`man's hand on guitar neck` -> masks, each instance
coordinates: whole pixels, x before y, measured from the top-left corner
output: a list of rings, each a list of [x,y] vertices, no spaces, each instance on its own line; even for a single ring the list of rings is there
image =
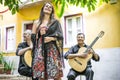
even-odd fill
[[[88,53],[91,54],[91,53],[95,53],[93,49],[88,49]]]
[[[100,60],[99,59],[98,53],[97,55],[93,49],[89,49],[88,52],[89,54],[93,54],[93,56],[96,60]]]

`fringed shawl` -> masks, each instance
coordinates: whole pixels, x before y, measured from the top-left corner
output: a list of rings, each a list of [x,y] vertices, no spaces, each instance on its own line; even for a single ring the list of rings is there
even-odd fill
[[[60,56],[63,68],[65,67],[64,64],[63,51],[63,33],[61,25],[58,20],[54,20],[51,22],[52,23],[48,25],[48,30],[46,32],[45,36],[52,37],[53,37],[57,38],[56,43],[58,45],[56,45],[60,54]]]

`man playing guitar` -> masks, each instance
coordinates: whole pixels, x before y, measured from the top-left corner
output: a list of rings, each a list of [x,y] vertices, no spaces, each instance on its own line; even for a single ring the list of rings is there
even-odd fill
[[[20,58],[18,70],[19,74],[22,75],[29,77],[32,77],[32,68],[27,65],[26,64],[24,60],[24,56],[26,51],[31,50],[32,50],[33,46],[31,39],[31,30],[26,30],[23,35],[24,41],[24,42],[19,43],[19,44],[16,51],[16,55],[19,56],[20,56]]]
[[[78,33],[77,36],[77,40],[78,44],[72,47],[66,52],[64,56],[66,60],[67,59],[72,59],[77,57],[80,58],[84,59],[90,54],[92,54],[91,60],[92,59],[96,61],[99,61],[100,57],[99,59],[98,53],[97,55],[93,50],[94,49],[89,49],[87,53],[89,54],[82,53],[84,54],[77,54],[81,52],[78,51],[83,48],[81,47],[87,48],[88,46],[84,43],[85,37],[86,36],[82,33]],[[91,70],[92,64],[91,66],[91,61],[90,59],[87,63],[87,65],[85,69],[86,70],[80,71],[82,72],[77,71],[73,68],[71,68],[67,76],[68,80],[75,80],[75,78],[79,75],[85,75],[86,76],[86,80],[93,80],[93,77],[94,73],[92,69]],[[79,62],[78,61],[79,64],[77,65],[83,65]],[[74,61],[76,61],[76,64],[77,62],[75,58]],[[73,65],[75,65],[74,62]]]

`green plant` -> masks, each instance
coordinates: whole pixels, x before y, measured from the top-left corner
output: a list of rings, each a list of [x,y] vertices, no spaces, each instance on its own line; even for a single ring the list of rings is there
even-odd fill
[[[2,52],[0,52],[0,64],[3,64],[3,58],[4,60]]]
[[[8,62],[4,61],[4,70],[5,72],[13,69],[14,65],[13,60],[12,62]]]
[[[64,12],[66,6],[67,8],[68,4],[73,5],[80,7],[85,7],[83,8],[87,7],[88,8],[88,12],[89,11],[95,10],[95,8],[97,5],[97,3],[103,4],[101,3],[106,2],[107,3],[111,0],[52,0],[53,3],[54,3],[56,8],[55,8],[57,12],[58,17],[62,17],[62,16]],[[32,1],[33,1],[33,2],[37,0],[26,0],[24,3],[24,0],[0,0],[0,4],[4,4],[4,6],[8,6],[9,10],[13,13],[11,14],[16,14],[14,13],[19,12],[20,4],[24,5],[24,4],[29,2]],[[48,0],[50,1],[52,1],[50,0]]]

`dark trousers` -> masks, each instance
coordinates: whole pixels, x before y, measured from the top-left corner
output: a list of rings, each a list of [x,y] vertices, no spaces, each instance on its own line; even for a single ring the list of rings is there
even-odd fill
[[[32,76],[32,80],[38,80],[38,78],[33,78]]]
[[[87,80],[93,80],[93,77],[94,73],[90,67],[87,67],[85,71],[81,72],[81,73],[76,71],[72,69],[71,68],[67,76],[68,80],[75,80],[76,77],[80,75],[85,75],[86,79]]]
[[[22,67],[18,68],[18,70],[19,74],[24,76],[31,77],[32,77],[32,69],[27,67]]]

